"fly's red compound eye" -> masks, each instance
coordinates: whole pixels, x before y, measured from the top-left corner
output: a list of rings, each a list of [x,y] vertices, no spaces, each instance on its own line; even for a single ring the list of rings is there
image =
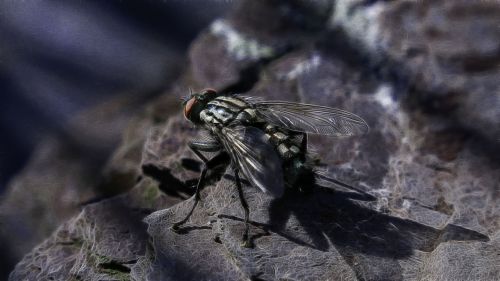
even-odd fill
[[[196,102],[196,98],[194,97],[193,97],[188,101],[187,102],[184,107],[184,115],[188,120],[194,106]]]

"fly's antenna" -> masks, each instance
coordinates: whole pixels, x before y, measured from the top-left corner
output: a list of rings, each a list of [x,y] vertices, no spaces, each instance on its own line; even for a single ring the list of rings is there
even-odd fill
[[[191,97],[185,96],[179,98],[183,106],[187,103],[190,98]]]
[[[189,95],[181,97],[180,98],[181,102],[182,100],[182,105],[185,105],[193,96],[193,90],[190,86],[188,89],[189,93]]]

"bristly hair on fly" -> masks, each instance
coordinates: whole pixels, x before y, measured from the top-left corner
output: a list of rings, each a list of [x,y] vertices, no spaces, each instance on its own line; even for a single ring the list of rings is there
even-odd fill
[[[180,100],[182,101],[182,106],[184,107],[189,100],[193,97],[193,89],[191,88],[189,88],[189,95],[188,95],[181,97],[180,96]]]

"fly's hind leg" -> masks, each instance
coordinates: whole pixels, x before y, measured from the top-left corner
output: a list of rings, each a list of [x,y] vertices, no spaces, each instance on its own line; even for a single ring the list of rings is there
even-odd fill
[[[239,170],[233,166],[233,169],[237,188],[240,200],[240,202],[244,210],[245,218],[244,222],[245,224],[245,228],[242,240],[242,246],[247,248],[251,248],[251,243],[249,237],[249,208],[244,196],[239,175]]]
[[[307,133],[303,133],[303,136],[301,142],[301,150],[304,156],[304,158],[307,153],[308,140],[308,136]]]
[[[185,218],[177,222],[172,225],[171,229],[175,231],[179,230],[179,227],[187,222],[191,216],[200,200],[200,193],[201,189],[204,184],[206,176],[208,170],[217,166],[223,163],[227,160],[227,153],[222,152],[213,157],[213,158],[209,160],[200,152],[216,152],[221,150],[221,147],[219,143],[214,141],[215,142],[190,142],[188,145],[191,150],[203,161],[203,168],[199,179],[196,186],[195,194],[191,198],[195,200],[192,207]]]

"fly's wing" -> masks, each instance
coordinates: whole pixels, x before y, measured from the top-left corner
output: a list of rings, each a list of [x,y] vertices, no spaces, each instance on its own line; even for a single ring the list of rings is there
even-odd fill
[[[218,140],[206,130],[199,130],[197,135],[190,143],[194,145],[199,150],[204,152],[211,153],[218,152],[222,147],[222,146]]]
[[[257,110],[257,114],[271,124],[294,131],[340,137],[364,134],[369,131],[369,125],[360,117],[347,111],[329,107],[316,105],[289,102],[279,101],[262,101],[257,99],[247,98],[245,100],[251,103]]]
[[[270,194],[274,197],[281,197],[284,191],[284,184],[282,166],[282,161],[275,149],[265,138],[265,133],[254,127],[237,126],[223,128],[220,138],[225,148],[229,153],[234,163],[244,175],[249,182],[263,191]]]

